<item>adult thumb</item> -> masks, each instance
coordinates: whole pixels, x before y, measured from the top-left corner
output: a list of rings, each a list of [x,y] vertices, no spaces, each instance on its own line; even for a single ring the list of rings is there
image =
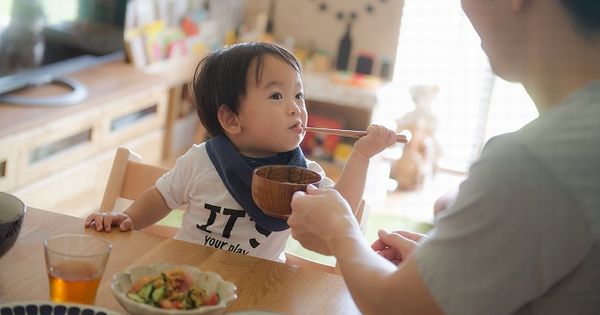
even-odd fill
[[[319,195],[324,194],[331,189],[320,189],[314,185],[313,184],[309,184],[307,187],[306,193],[309,195]]]
[[[306,190],[308,194],[315,194],[318,190],[318,189],[315,185],[311,184],[307,185],[307,186]]]
[[[295,198],[304,196],[307,194],[303,191],[297,191],[295,192],[294,192],[292,196],[292,200],[296,199]]]
[[[380,239],[383,243],[389,247],[393,248],[401,254],[403,258],[407,257],[409,253],[413,250],[417,243],[411,240],[396,233],[389,233],[384,230],[379,230],[378,235]]]

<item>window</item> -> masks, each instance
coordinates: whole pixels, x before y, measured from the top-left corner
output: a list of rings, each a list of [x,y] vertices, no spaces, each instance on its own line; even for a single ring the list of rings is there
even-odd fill
[[[396,119],[414,108],[408,92],[412,85],[437,85],[440,91],[434,101],[432,110],[439,121],[436,136],[442,148],[440,167],[458,171],[466,171],[473,160],[478,157],[483,144],[491,136],[515,130],[519,128],[537,116],[534,106],[521,85],[505,82],[493,74],[486,56],[480,46],[480,39],[462,10],[460,0],[406,0],[402,20],[393,82],[382,90],[381,95],[382,104],[375,115],[376,120],[387,125],[393,125],[392,119]]]
[[[49,0],[43,0],[39,3],[44,13],[46,22],[52,24],[60,22],[64,20],[72,20],[76,17],[77,11],[77,2],[73,1],[66,1],[68,2]],[[10,0],[8,1],[0,1],[0,30],[1,30],[9,25],[11,18],[13,2],[20,1],[18,0]],[[24,7],[29,7],[32,5],[24,5]]]

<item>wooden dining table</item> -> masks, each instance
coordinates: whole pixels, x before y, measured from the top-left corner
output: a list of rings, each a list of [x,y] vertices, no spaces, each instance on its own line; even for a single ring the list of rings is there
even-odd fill
[[[316,270],[298,267],[185,242],[136,231],[106,233],[84,228],[83,219],[34,208],[28,208],[20,234],[14,247],[0,259],[0,303],[48,300],[48,280],[44,258],[43,241],[54,234],[73,233],[90,235],[104,239],[113,245],[107,266],[98,289],[95,305],[125,314],[126,312],[112,295],[110,285],[113,275],[134,266],[164,262],[196,266],[201,270],[217,272],[226,280],[234,283],[237,287],[238,298],[228,307],[227,312],[255,310],[287,314],[360,314],[350,295],[342,277]]]

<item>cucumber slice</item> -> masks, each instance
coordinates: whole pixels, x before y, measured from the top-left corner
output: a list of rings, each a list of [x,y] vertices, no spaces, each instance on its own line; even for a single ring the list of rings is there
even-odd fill
[[[144,299],[141,298],[141,297],[134,293],[127,293],[127,297],[136,302],[140,303],[144,303]]]
[[[152,301],[156,303],[163,299],[165,291],[165,287],[164,286],[154,290],[151,295]]]
[[[152,293],[153,289],[153,288],[152,284],[147,284],[138,292],[138,296],[144,300],[145,301],[150,301],[150,297]]]

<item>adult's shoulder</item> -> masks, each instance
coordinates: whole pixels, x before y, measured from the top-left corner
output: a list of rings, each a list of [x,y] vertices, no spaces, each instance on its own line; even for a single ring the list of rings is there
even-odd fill
[[[556,176],[562,169],[562,162],[552,161],[552,155],[542,162],[534,143],[526,141],[520,131],[492,138],[485,147],[479,160],[473,164],[467,179],[461,184],[459,194],[451,207],[440,214],[431,235],[414,253],[420,272],[428,289],[446,312],[452,314],[508,314],[541,296],[575,269],[587,256],[594,242],[586,214],[585,199],[573,192],[577,190],[571,177]]]
[[[480,156],[474,163],[472,168],[482,164],[488,165],[495,168],[505,168],[512,169],[516,167],[515,162],[519,161],[526,162],[532,159],[530,147],[520,134],[516,132],[496,136],[489,139],[484,146]],[[505,169],[504,171],[509,171]]]

